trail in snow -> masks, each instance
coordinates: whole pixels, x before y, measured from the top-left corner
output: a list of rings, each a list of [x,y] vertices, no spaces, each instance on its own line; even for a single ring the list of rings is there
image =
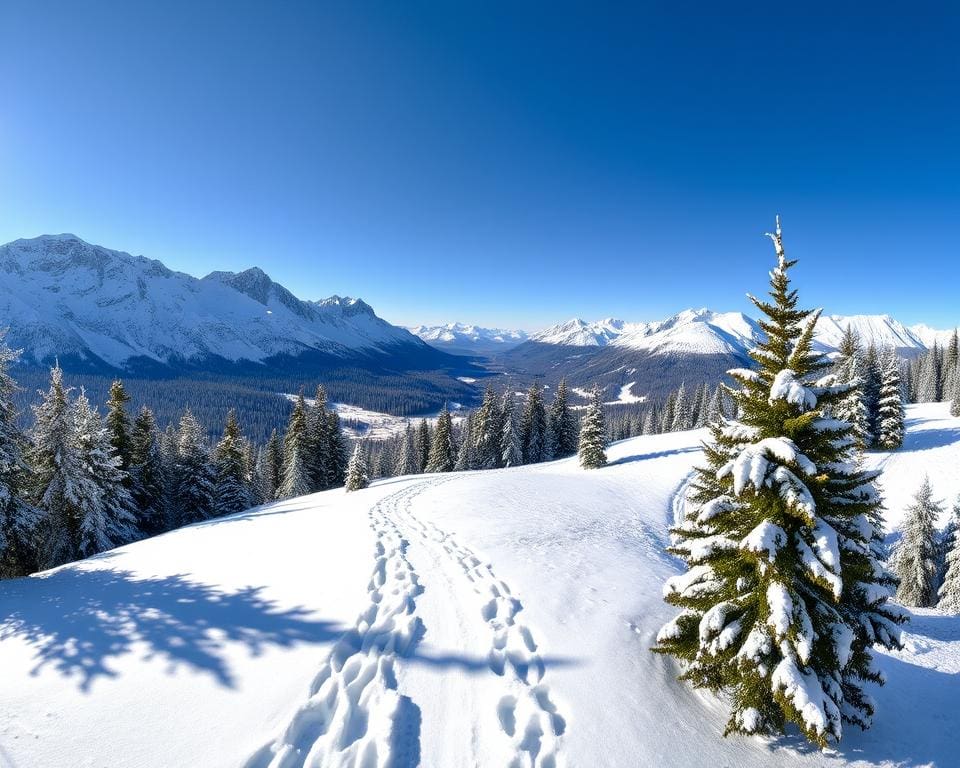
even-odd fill
[[[481,618],[489,628],[490,640],[487,660],[490,670],[502,680],[502,688],[496,706],[497,721],[504,737],[512,744],[512,756],[508,768],[557,768],[562,765],[561,738],[566,730],[567,722],[552,698],[550,688],[545,682],[545,665],[532,632],[518,616],[523,609],[522,604],[506,583],[497,577],[491,564],[483,561],[468,547],[461,544],[450,534],[431,523],[424,523],[412,512],[412,505],[406,505],[401,514],[417,531],[425,542],[439,549],[443,556],[454,562],[481,598]]]
[[[368,586],[369,603],[353,627],[336,644],[313,681],[308,700],[296,712],[280,737],[262,748],[247,762],[247,768],[333,768],[337,766],[362,766],[366,768],[413,765],[419,761],[419,712],[415,704],[397,692],[395,661],[410,651],[421,635],[419,620],[415,615],[415,599],[420,591],[417,575],[406,556],[408,543],[394,521],[397,510],[432,485],[429,481],[408,486],[382,499],[369,510],[371,525],[377,536],[375,567]]]

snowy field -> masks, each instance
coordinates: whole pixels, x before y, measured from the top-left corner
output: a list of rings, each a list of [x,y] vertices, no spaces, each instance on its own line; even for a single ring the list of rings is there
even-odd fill
[[[879,704],[875,727],[864,734],[849,728],[839,750],[820,754],[795,735],[779,740],[721,736],[726,717],[723,703],[677,682],[675,663],[648,650],[660,625],[675,612],[661,601],[661,585],[681,566],[664,552],[674,500],[698,458],[700,431],[629,439],[610,447],[611,466],[585,473],[571,460],[505,470],[393,479],[353,494],[333,490],[194,526],[25,579],[0,583],[0,765],[21,767],[346,765],[451,768],[474,766],[600,767],[675,766],[957,766],[960,725],[960,618],[923,610],[907,628],[905,651],[880,657],[890,683],[873,693]],[[927,472],[939,497],[952,500],[960,489],[960,420],[947,417],[947,405],[911,406],[906,448],[893,455],[870,455],[886,469],[883,484],[893,522]]]

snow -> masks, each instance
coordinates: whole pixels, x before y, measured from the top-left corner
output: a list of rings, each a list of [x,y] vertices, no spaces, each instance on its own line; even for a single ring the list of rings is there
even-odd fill
[[[365,438],[375,440],[388,440],[404,433],[408,425],[416,426],[423,418],[435,426],[439,413],[413,417],[398,416],[370,410],[344,403],[330,403],[329,407],[336,411],[342,422],[342,429],[349,438]],[[296,400],[298,396],[290,393],[281,393],[282,396],[292,401]],[[449,403],[448,407],[453,411],[462,409],[459,403]],[[465,417],[453,415],[452,420],[454,424],[459,424]],[[312,398],[305,398],[305,402],[310,406],[314,402]]]
[[[27,357],[40,360],[72,353],[88,359],[92,354],[118,367],[136,355],[164,362],[175,356],[187,359],[214,355],[230,360],[262,361],[279,353],[296,354],[312,348],[340,356],[358,350],[386,350],[401,344],[424,346],[417,338],[377,317],[369,306],[359,300],[334,296],[318,302],[299,300],[256,267],[240,273],[215,272],[202,279],[168,269],[160,262],[89,244],[71,235],[18,240],[0,247],[0,316],[11,329],[7,341],[12,347],[25,349]]]
[[[152,767],[268,765],[275,755],[290,754],[292,765],[311,754],[323,765],[350,764],[362,754],[371,765],[484,766],[524,764],[582,766],[777,766],[799,767],[953,765],[960,715],[954,703],[960,664],[960,618],[917,609],[905,630],[903,651],[877,654],[888,685],[870,688],[878,708],[872,730],[846,729],[841,744],[821,754],[795,733],[779,739],[722,736],[729,705],[676,680],[679,670],[670,658],[649,652],[657,633],[676,613],[660,596],[665,580],[678,576],[686,588],[709,588],[709,568],[692,579],[666,550],[680,492],[701,456],[702,430],[629,439],[609,446],[610,466],[585,473],[573,459],[514,469],[391,479],[350,494],[336,489],[186,528],[29,578],[0,583],[0,730],[4,762],[10,765]],[[888,525],[896,522],[925,471],[941,498],[957,491],[960,425],[942,406],[910,406],[906,450],[867,458],[883,466]],[[796,664],[767,671],[819,728],[828,727],[832,713],[818,711],[820,682],[806,679]],[[752,631],[745,644],[755,659],[772,641],[768,634]],[[827,564],[830,532],[818,531],[817,558]],[[740,717],[759,726],[759,713],[744,711]]]
[[[517,329],[486,328],[476,325],[455,322],[441,325],[421,325],[409,327],[409,331],[426,342],[442,348],[446,347],[475,348],[479,351],[508,349],[527,340],[528,336],[524,331]]]

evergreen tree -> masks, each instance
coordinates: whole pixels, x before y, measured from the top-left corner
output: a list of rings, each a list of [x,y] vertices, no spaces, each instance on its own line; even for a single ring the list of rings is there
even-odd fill
[[[473,434],[472,438],[474,453],[475,469],[488,469],[497,467],[500,463],[500,433],[501,423],[498,399],[492,387],[488,386],[485,391],[482,403],[479,409],[475,412],[472,424]]]
[[[248,481],[247,460],[245,453],[245,445],[235,410],[231,409],[228,414],[223,436],[214,450],[214,493],[213,514],[217,516],[229,515],[249,508],[252,504],[251,492]]]
[[[304,396],[301,392],[292,410],[283,442],[282,474],[277,492],[277,498],[282,499],[291,498],[308,494],[315,490],[317,483],[316,464],[311,465],[311,449],[315,449],[316,443],[310,433],[307,408]]]
[[[332,487],[334,479],[334,470],[332,466],[330,424],[327,406],[327,397],[325,389],[322,385],[317,385],[313,403],[308,407],[304,401],[306,430],[306,438],[298,451],[302,458],[308,478],[311,491],[318,491]]]
[[[76,548],[80,557],[88,557],[134,540],[138,536],[131,498],[126,487],[128,475],[121,467],[121,461],[112,444],[113,434],[107,429],[82,390],[73,404],[73,434],[80,471],[74,482],[72,510],[77,519],[79,532]]]
[[[938,352],[938,347],[935,343],[933,348],[920,358],[916,398],[916,402],[936,402],[940,400],[939,383],[939,373],[937,364]]]
[[[849,389],[822,375],[827,363],[811,349],[818,314],[797,309],[797,292],[790,289],[788,270],[795,264],[784,256],[779,221],[773,239],[778,261],[770,276],[772,302],[750,297],[762,314],[760,324],[767,337],[750,353],[758,369],[730,371],[740,388],[733,392],[739,420],[714,424],[705,451],[706,460],[688,494],[684,519],[675,531],[674,553],[684,558],[690,570],[666,582],[666,600],[684,610],[660,630],[655,651],[676,655],[684,664],[683,678],[696,686],[729,693],[731,712],[726,732],[776,734],[792,722],[812,741],[822,747],[841,738],[843,721],[868,727],[874,707],[862,689],[864,681],[882,682],[870,646],[899,647],[899,625],[906,617],[886,600],[896,580],[881,567],[880,500],[873,483],[878,474],[859,471],[852,463],[850,425],[823,417]]]
[[[713,424],[717,422],[721,419],[727,416],[725,405],[725,398],[723,384],[718,384],[711,398],[708,410],[707,424]]]
[[[524,464],[538,463],[549,459],[548,449],[547,418],[543,400],[542,386],[534,383],[528,391],[527,401],[521,424],[521,442]]]
[[[449,472],[454,469],[456,462],[456,449],[454,443],[452,418],[445,405],[439,416],[433,435],[426,470],[428,472]]]
[[[429,425],[426,419],[421,419],[419,423],[415,437],[415,450],[417,462],[417,472],[422,473],[426,470],[429,460],[431,441],[431,433]]]
[[[670,432],[675,421],[674,417],[676,408],[676,403],[679,392],[675,390],[669,394],[668,398],[664,403],[659,415],[658,432],[663,433]]]
[[[33,406],[34,422],[31,432],[30,466],[33,501],[42,513],[38,536],[39,548],[37,553],[38,567],[48,568],[79,558],[80,523],[77,505],[80,495],[78,485],[86,481],[74,434],[73,410],[69,400],[70,390],[63,385],[62,368],[57,364],[51,371],[49,388],[38,405]]]
[[[282,459],[283,453],[282,444],[275,428],[271,433],[270,437],[261,450],[257,468],[257,480],[259,487],[259,493],[262,503],[267,503],[277,498],[278,489],[282,481],[283,463]]]
[[[500,451],[500,466],[505,467],[520,466],[523,462],[523,457],[520,432],[517,420],[515,398],[509,390],[504,393],[501,403],[501,411],[503,415],[503,425],[501,430],[499,447]]]
[[[582,422],[579,437],[578,453],[580,465],[584,468],[597,468],[606,465],[607,457],[605,452],[606,436],[606,431],[601,390],[596,386],[591,395],[591,400]]]
[[[114,380],[111,385],[108,398],[106,423],[113,449],[121,461],[120,468],[125,472],[129,473],[132,448],[130,419],[125,406],[132,400],[125,389],[122,381]],[[127,482],[128,488],[132,479],[127,475]]]
[[[960,496],[954,504],[951,518],[941,537],[941,558],[940,571],[943,575],[940,582],[937,605],[943,612],[956,615],[960,613]]]
[[[159,442],[159,436],[154,416],[150,409],[143,405],[134,421],[130,438],[130,458],[131,496],[137,520],[137,527],[146,536],[154,536],[166,530],[165,488],[166,478],[163,458]]]
[[[475,469],[475,455],[473,438],[474,430],[473,424],[474,416],[471,411],[461,425],[460,432],[460,439],[455,467],[455,471],[463,471]]]
[[[954,375],[951,396],[951,403],[950,412],[953,417],[960,417],[960,371],[958,373]]]
[[[339,415],[332,410],[327,412],[327,447],[325,452],[328,464],[328,473],[325,488],[341,487],[345,477],[349,457],[347,444],[342,430]]]
[[[565,379],[560,380],[549,414],[549,428],[551,439],[552,455],[555,459],[573,455],[578,449],[577,421],[568,405],[568,392]]]
[[[900,374],[900,362],[892,351],[887,356],[883,367],[882,384],[880,392],[878,415],[878,445],[885,450],[894,450],[902,446],[904,435],[904,409],[902,399],[902,388]]]
[[[669,430],[673,432],[687,430],[692,427],[692,422],[690,406],[685,387],[682,383],[677,391],[673,404],[672,419]]]
[[[214,474],[209,458],[204,430],[188,408],[184,413],[180,421],[176,438],[176,456],[173,475],[176,526],[178,526],[208,519],[213,515]]]
[[[8,371],[19,355],[7,347],[4,341],[4,332],[0,330],[0,578],[8,578],[26,575],[38,565],[33,543],[42,514],[28,499],[28,469],[25,456],[26,442],[17,424],[18,414],[13,400],[18,388]]]
[[[904,605],[927,607],[935,605],[938,582],[938,550],[935,525],[940,514],[944,511],[941,503],[935,500],[929,478],[925,478],[920,488],[915,495],[913,504],[907,508],[902,530],[902,536],[896,547],[893,560],[893,569],[900,582],[896,597]]]
[[[414,429],[408,422],[397,455],[394,470],[394,476],[412,475],[419,473],[419,463],[418,452],[416,447]]]
[[[872,441],[869,410],[865,393],[867,365],[857,336],[849,324],[840,343],[839,351],[840,355],[834,367],[836,377],[843,383],[851,386],[845,396],[839,399],[834,409],[834,414],[837,418],[850,423],[853,428],[852,434],[857,450],[861,453],[867,449]]]
[[[345,481],[345,486],[347,493],[369,487],[368,467],[366,455],[360,442],[357,442],[348,465]]]

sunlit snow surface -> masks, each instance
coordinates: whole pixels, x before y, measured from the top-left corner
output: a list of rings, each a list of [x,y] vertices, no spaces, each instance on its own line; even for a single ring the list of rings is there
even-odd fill
[[[611,466],[586,473],[571,460],[517,469],[390,480],[351,495],[338,490],[284,502],[179,531],[34,577],[0,584],[0,766],[264,766],[281,755],[288,765],[504,766],[508,765],[569,766],[955,766],[960,672],[960,619],[918,610],[902,652],[880,657],[890,683],[873,691],[879,707],[874,728],[865,734],[849,728],[840,750],[821,755],[795,736],[777,740],[722,736],[725,704],[677,682],[674,663],[648,651],[659,628],[675,612],[660,599],[663,582],[681,569],[665,551],[674,498],[699,456],[700,431],[627,440],[610,447]],[[885,466],[884,489],[893,522],[926,472],[941,498],[960,491],[960,420],[948,418],[945,405],[911,406],[906,451],[869,457]]]

